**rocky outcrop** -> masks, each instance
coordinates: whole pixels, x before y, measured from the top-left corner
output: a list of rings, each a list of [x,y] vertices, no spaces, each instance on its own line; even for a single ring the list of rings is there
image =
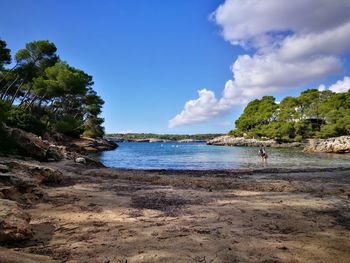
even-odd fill
[[[150,143],[159,142],[170,142],[170,140],[161,139],[155,138],[150,138],[149,141]]]
[[[40,137],[32,133],[21,130],[22,129],[8,127],[4,127],[5,130],[10,138],[13,139],[22,154],[25,156],[31,157],[37,160],[44,161],[52,160],[55,161],[61,160],[64,157],[61,151],[58,147],[54,145],[50,145],[47,141],[43,141]]]
[[[79,157],[85,157],[86,154],[110,150],[116,149],[118,146],[116,143],[103,139],[80,138],[76,139],[68,137],[58,133],[56,133],[51,137],[47,134],[44,135],[44,140],[40,137],[32,133],[27,132],[17,128],[13,128],[5,126],[4,128],[11,139],[13,139],[17,147],[19,155],[32,158],[39,161],[59,161],[65,159],[69,159],[74,160]],[[87,163],[95,163],[93,160],[86,157]],[[0,173],[3,168],[0,167]]]
[[[223,136],[217,137],[207,142],[207,144],[211,145],[232,146],[245,146],[258,147],[262,146],[269,147],[300,147],[304,145],[303,143],[293,142],[295,143],[278,143],[277,141],[273,140],[265,140],[265,141],[254,139],[249,139],[242,137],[237,137],[227,135]]]
[[[8,200],[4,199],[0,199],[0,243],[6,242],[7,243],[11,242],[24,240],[32,237],[32,231],[31,227],[29,223],[30,219],[29,215],[22,209],[18,205],[15,201]]]
[[[68,151],[76,152],[81,154],[85,154],[98,152],[112,150],[116,149],[118,146],[116,143],[108,141],[109,140],[103,139],[82,138],[78,138],[80,139],[73,139],[69,142],[66,142],[65,144]]]
[[[47,166],[40,163],[34,163],[10,159],[8,160],[4,160],[1,162],[11,169],[11,173],[16,174],[18,179],[19,178],[22,180],[33,181],[38,184],[47,184],[45,185],[59,184],[63,180],[63,176],[62,172],[58,169],[53,168]]]
[[[182,143],[186,143],[201,142],[207,142],[205,140],[201,140],[191,139],[184,139],[182,140],[178,140],[177,142]]]
[[[325,139],[313,139],[309,141],[309,143],[304,149],[305,152],[314,152],[335,153],[350,153],[350,136],[339,136],[341,137],[336,137]]]

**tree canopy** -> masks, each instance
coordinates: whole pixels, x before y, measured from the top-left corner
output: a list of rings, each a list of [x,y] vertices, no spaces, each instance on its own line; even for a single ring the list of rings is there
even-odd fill
[[[252,101],[247,105],[242,114],[235,122],[235,129],[228,133],[235,136],[244,136],[262,138],[270,138],[285,142],[294,141],[299,141],[304,139],[317,137],[322,138],[345,135],[350,135],[350,91],[343,93],[335,93],[329,90],[321,91],[314,89],[310,89],[302,92],[298,97],[286,97],[277,105],[274,97],[268,96],[258,99]]]
[[[92,77],[83,71],[73,67],[59,58],[55,44],[46,40],[35,41],[27,43],[24,48],[17,51],[14,57],[14,61],[11,60],[11,53],[4,40],[0,40],[0,124],[4,123],[10,126],[17,127],[42,136],[45,132],[60,132],[67,135],[75,137],[82,135],[90,137],[100,137],[104,135],[103,120],[100,116],[104,101],[93,89],[93,82]],[[9,66],[12,62],[14,66]]]

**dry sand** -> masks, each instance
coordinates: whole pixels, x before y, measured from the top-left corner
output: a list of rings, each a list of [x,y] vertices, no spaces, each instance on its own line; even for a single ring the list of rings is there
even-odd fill
[[[109,169],[92,169],[66,161],[51,164],[59,168],[65,173],[65,180],[62,186],[43,188],[48,195],[46,199],[27,209],[30,214],[35,235],[31,241],[15,245],[9,249],[49,256],[61,262],[219,262],[350,262],[350,170],[331,170],[287,171],[267,169],[260,171],[140,171]]]

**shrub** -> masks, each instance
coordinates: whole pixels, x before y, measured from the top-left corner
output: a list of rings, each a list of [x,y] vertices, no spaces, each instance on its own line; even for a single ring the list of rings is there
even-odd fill
[[[230,135],[236,137],[243,137],[243,132],[240,131],[236,129],[234,130],[229,131],[228,135]]]
[[[0,124],[0,153],[11,154],[13,154],[17,152],[17,148],[16,143],[13,139],[9,137],[3,128],[3,124],[1,122]]]
[[[39,119],[35,117],[31,114],[18,107],[13,107],[8,113],[7,119],[6,119],[5,123],[9,126],[18,128],[41,136],[45,132],[46,128],[46,127]]]
[[[82,125],[83,123],[81,120],[77,119],[67,116],[66,116],[61,119],[53,123],[53,126],[55,130],[63,134],[73,137],[78,138],[83,131]]]
[[[6,101],[0,100],[0,123],[2,122],[6,122],[8,115],[9,112],[11,108],[10,103]]]

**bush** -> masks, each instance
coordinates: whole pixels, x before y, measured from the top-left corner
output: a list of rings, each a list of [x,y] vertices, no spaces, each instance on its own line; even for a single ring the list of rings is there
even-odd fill
[[[45,133],[46,127],[39,119],[35,117],[31,114],[18,107],[13,107],[8,113],[8,114],[7,118],[5,122],[8,126],[15,127],[41,136]]]
[[[10,154],[14,154],[17,153],[17,147],[16,143],[13,139],[9,137],[3,128],[3,126],[0,122],[0,153]]]
[[[10,103],[6,101],[0,100],[0,124],[1,122],[5,123],[7,119],[8,115],[9,112],[11,108]]]
[[[83,131],[82,125],[83,123],[81,120],[77,119],[67,116],[66,116],[61,119],[53,123],[53,127],[56,131],[69,136],[73,137],[78,138]]]
[[[234,130],[229,131],[228,135],[236,137],[243,137],[243,132],[240,131],[236,129]]]
[[[294,141],[299,142],[300,142],[304,139],[303,138],[301,135],[297,135],[296,137],[295,135]]]

